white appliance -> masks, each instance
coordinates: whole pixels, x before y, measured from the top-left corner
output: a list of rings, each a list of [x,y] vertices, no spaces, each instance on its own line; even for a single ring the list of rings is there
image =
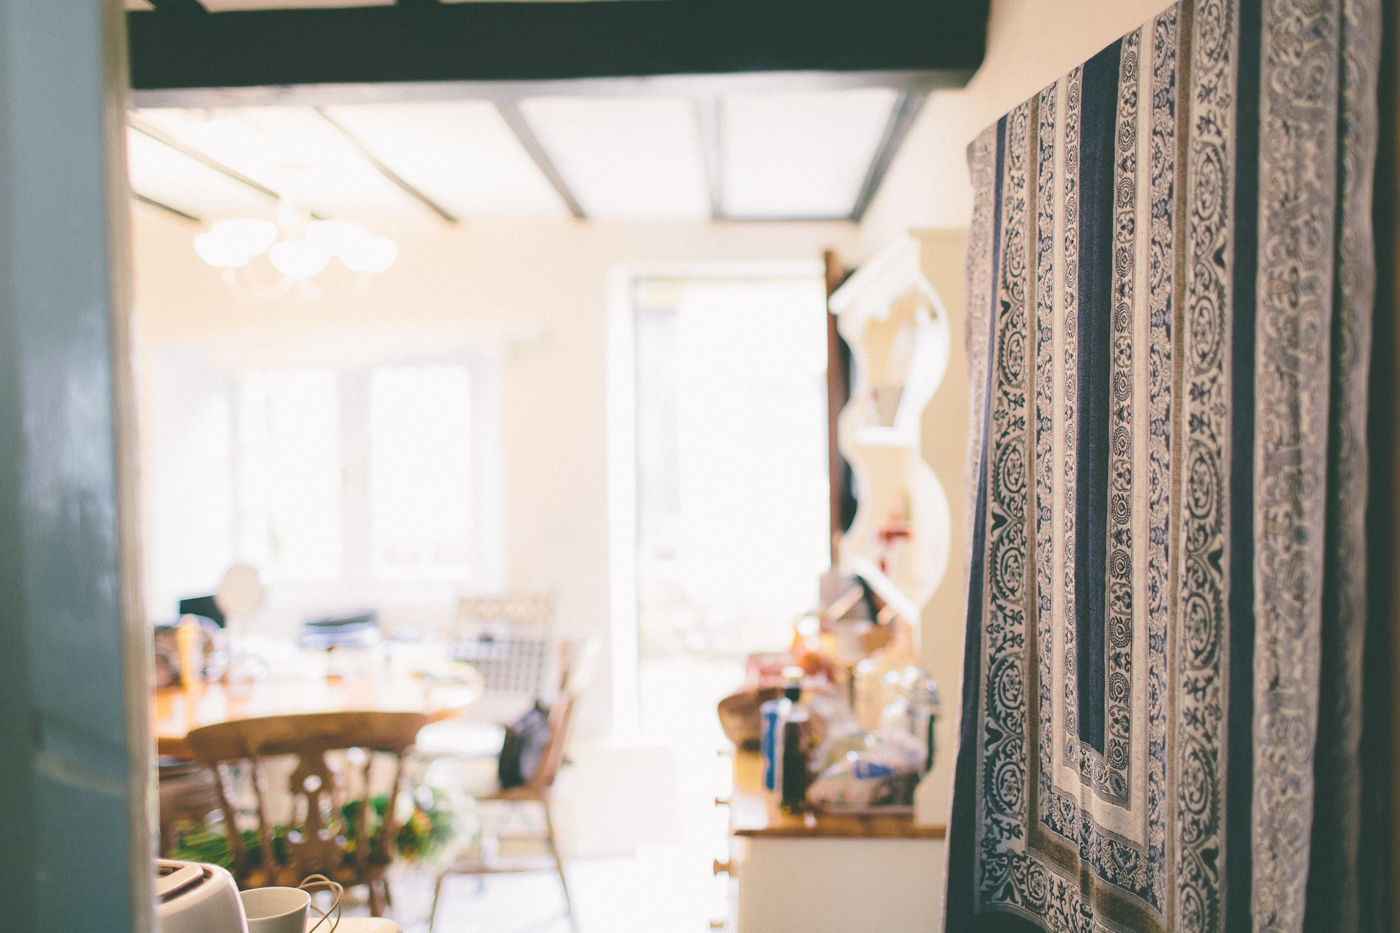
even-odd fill
[[[158,859],[155,863],[155,891],[161,933],[247,933],[247,922],[237,886],[231,874],[219,866],[201,863]]]

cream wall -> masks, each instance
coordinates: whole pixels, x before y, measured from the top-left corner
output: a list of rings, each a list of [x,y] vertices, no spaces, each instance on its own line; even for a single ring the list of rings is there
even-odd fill
[[[966,228],[973,203],[965,162],[965,146],[987,125],[1117,38],[1144,23],[1170,4],[1159,0],[992,0],[985,62],[964,89],[931,93],[861,226],[861,256],[869,256],[910,228]]]
[[[147,351],[193,344],[229,366],[275,365],[315,358],[370,358],[384,350],[432,349],[455,344],[494,347],[502,352],[505,495],[509,586],[556,593],[561,625],[572,632],[608,634],[609,591],[605,350],[609,272],[623,264],[815,260],[826,247],[852,254],[857,230],[850,224],[739,225],[684,222],[468,222],[454,229],[440,226],[390,231],[401,243],[400,259],[359,301],[347,307],[296,304],[288,300],[265,306],[241,304],[194,254],[189,241],[197,228],[138,205],[135,209],[136,318],[140,345]],[[581,713],[584,726],[602,730],[611,721],[605,670]],[[454,601],[443,592],[440,613],[444,619]],[[157,534],[151,548],[173,546]]]
[[[963,635],[966,611],[965,553],[967,548],[965,466],[969,408],[969,380],[963,348],[967,315],[962,274],[965,235],[962,230],[916,230],[920,246],[920,264],[924,276],[943,300],[950,324],[952,353],[942,382],[925,410],[921,421],[921,455],[940,480],[949,502],[950,559],[943,579],[922,608],[920,653],[925,667],[941,688],[942,712],[934,737],[938,750],[930,776],[931,790],[920,788],[919,811],[938,815],[935,821],[942,822],[951,805],[951,787],[958,728]]]

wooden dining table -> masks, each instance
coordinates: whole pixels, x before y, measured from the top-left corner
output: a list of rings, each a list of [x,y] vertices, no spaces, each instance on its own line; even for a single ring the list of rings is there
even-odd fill
[[[220,722],[263,716],[321,712],[360,711],[422,712],[433,722],[453,717],[479,698],[485,688],[480,676],[474,671],[445,683],[417,674],[367,674],[355,677],[279,678],[232,684],[212,683],[161,688],[153,692],[151,722],[159,755],[180,758],[193,758],[185,736],[195,728]]]

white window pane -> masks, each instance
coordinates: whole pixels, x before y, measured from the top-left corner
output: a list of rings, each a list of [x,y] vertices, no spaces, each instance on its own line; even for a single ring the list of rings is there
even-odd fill
[[[238,399],[240,539],[238,543],[242,558],[263,570],[269,579],[308,581],[334,580],[339,576],[341,560],[341,464],[339,430],[339,404],[335,376],[329,369],[255,373],[243,378]]]
[[[472,389],[469,368],[459,365],[379,367],[371,376],[370,399],[371,466],[370,491],[374,531],[373,547],[376,572],[383,577],[428,576],[465,576],[473,565],[474,515],[473,504]]]

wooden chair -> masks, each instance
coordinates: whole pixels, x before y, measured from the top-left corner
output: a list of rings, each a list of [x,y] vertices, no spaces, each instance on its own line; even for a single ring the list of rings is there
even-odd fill
[[[476,858],[459,860],[441,873],[437,881],[429,921],[431,931],[444,882],[449,874],[480,875],[547,870],[551,867],[558,874],[571,927],[577,929],[563,864],[558,847],[550,807],[553,784],[565,758],[565,752],[573,711],[575,695],[568,687],[567,673],[563,679],[565,686],[557,695],[549,713],[551,736],[537,769],[525,785],[511,788],[496,788],[477,797],[483,803],[500,803],[513,807],[528,805],[538,806],[543,814],[545,833],[539,839],[544,845],[549,863],[499,858],[493,852],[494,847],[484,842],[481,855]]]
[[[187,741],[196,758],[218,776],[217,787],[233,864],[232,871],[241,888],[299,884],[307,875],[320,873],[347,886],[368,885],[370,912],[378,918],[391,901],[386,874],[398,829],[392,804],[403,782],[403,758],[427,719],[424,714],[407,712],[338,712],[253,718],[216,724],[190,731]],[[250,767],[257,812],[256,832],[263,857],[254,865],[245,848],[228,782],[227,766],[241,762]],[[273,756],[295,756],[295,766],[288,781],[293,813],[286,828],[285,849],[280,859],[274,846],[266,763]],[[373,788],[371,771],[377,755],[392,758],[389,804],[377,829],[371,830]],[[357,799],[354,828],[339,825],[344,805]],[[328,758],[327,753],[353,750],[364,752]]]
[[[549,689],[553,656],[557,643],[554,599],[548,595],[515,593],[503,598],[464,598],[460,600],[454,631],[454,655],[474,666],[484,679],[485,693],[467,714],[471,718],[487,717],[510,719],[527,709],[533,700]]]
[[[204,827],[209,821],[210,815],[221,810],[215,778],[210,770],[193,761],[172,761],[159,764],[158,775],[159,817],[159,843],[161,854],[165,855],[176,848],[182,827]]]

